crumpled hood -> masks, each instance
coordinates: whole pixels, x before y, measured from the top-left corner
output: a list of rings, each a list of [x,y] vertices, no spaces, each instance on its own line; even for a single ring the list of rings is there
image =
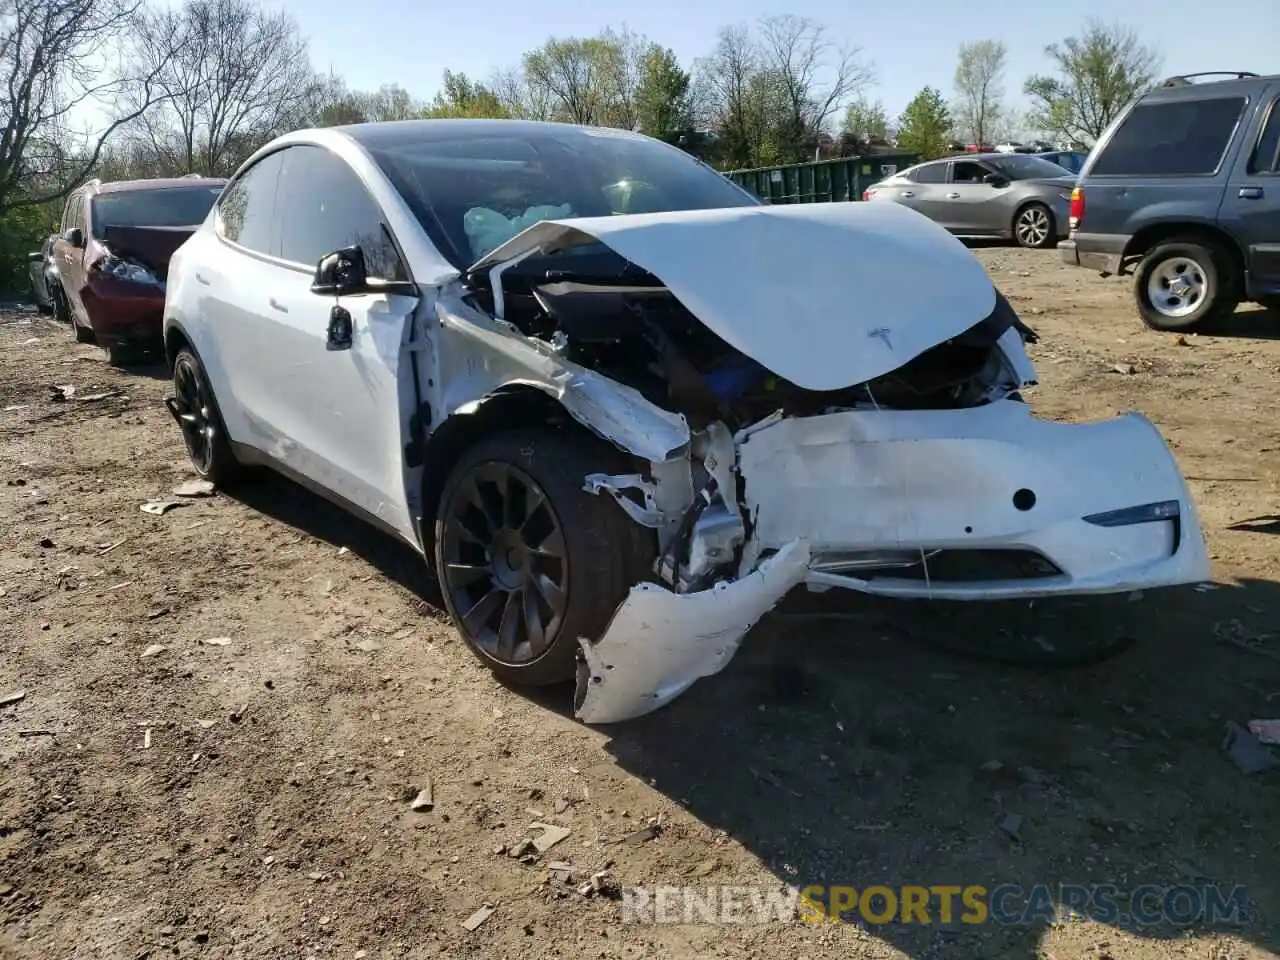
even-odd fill
[[[969,329],[993,311],[997,299],[994,287],[981,265],[961,242],[931,220],[901,205],[853,202],[776,206],[760,206],[544,221],[532,226],[486,255],[471,270],[483,269],[540,248],[545,252],[598,240],[660,280],[696,318],[733,347],[799,387],[819,391],[843,389],[889,373],[934,346]]]
[[[102,232],[102,243],[118,256],[136,259],[163,276],[174,252],[194,234],[196,227],[124,226],[106,226]]]

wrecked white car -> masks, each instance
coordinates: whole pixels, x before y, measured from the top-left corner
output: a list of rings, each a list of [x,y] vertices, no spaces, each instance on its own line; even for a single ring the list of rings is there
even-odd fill
[[[577,676],[576,715],[587,722],[621,721],[652,711],[727,663],[752,625],[798,584],[898,597],[974,600],[1123,591],[1201,581],[1209,575],[1201,529],[1184,480],[1157,430],[1139,414],[1072,426],[1036,419],[1018,392],[1036,381],[1023,341],[1030,335],[971,254],[940,227],[902,206],[853,203],[768,207],[678,149],[636,135],[563,125],[499,121],[415,121],[296,132],[265,146],[237,172],[204,226],[172,257],[164,329],[176,395],[168,402],[200,474],[224,483],[240,465],[269,464],[411,544],[430,560],[461,636],[494,672],[517,683],[546,684]]]

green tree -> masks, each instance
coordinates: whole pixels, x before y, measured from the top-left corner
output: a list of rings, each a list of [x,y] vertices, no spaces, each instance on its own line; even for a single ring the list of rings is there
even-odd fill
[[[1090,147],[1123,109],[1154,82],[1160,58],[1155,51],[1142,45],[1133,31],[1120,25],[1090,20],[1081,36],[1067,38],[1060,44],[1050,44],[1045,51],[1056,67],[1056,76],[1036,75],[1025,81],[1024,92],[1032,104],[1029,121],[1033,126],[1055,137]]]
[[[421,116],[431,118],[507,118],[509,114],[497,96],[485,86],[468,78],[465,73],[445,70],[443,80],[443,88],[436,95],[430,106],[420,112]]]
[[[682,69],[673,51],[655,45],[648,52],[643,64],[636,100],[636,113],[640,132],[674,144],[692,128],[691,92],[691,78],[689,73]]]
[[[947,154],[952,128],[952,118],[948,107],[941,93],[936,89],[926,86],[916,96],[905,109],[899,121],[898,142],[902,150],[920,155],[922,159],[933,159]]]
[[[994,40],[982,40],[971,43],[961,44],[954,79],[957,101],[956,123],[960,133],[979,147],[991,142],[996,128],[1001,124],[1003,113],[1003,78],[1008,51],[1002,42]]]
[[[863,97],[859,97],[847,106],[841,129],[841,133],[859,147],[864,146],[872,141],[885,139],[888,135],[888,121],[883,104],[879,101],[872,102]]]

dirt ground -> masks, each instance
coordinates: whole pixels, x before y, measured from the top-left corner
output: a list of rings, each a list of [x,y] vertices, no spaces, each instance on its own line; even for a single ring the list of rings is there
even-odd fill
[[[1280,947],[1280,770],[1244,775],[1222,751],[1225,722],[1280,716],[1280,597],[1280,340],[1280,317],[1245,307],[1223,335],[1179,338],[1142,329],[1125,283],[1062,267],[1055,253],[993,247],[974,251],[1043,340],[1031,348],[1043,382],[1029,397],[1042,416],[1090,420],[1137,408],[1153,419],[1173,446],[1203,512],[1218,588],[1053,603],[934,606],[795,596],[758,626],[729,668],[654,715],[617,728],[591,729],[572,720],[568,688],[531,696],[496,684],[454,637],[416,556],[285,481],[267,477],[154,517],[138,509],[190,477],[179,435],[163,407],[163,371],[118,372],[61,326],[22,309],[0,318],[0,696],[26,694],[0,709],[0,956],[7,958],[554,957],[568,959],[672,957],[1259,958]],[[1126,889],[1212,881],[1248,889],[1246,924],[1230,930],[1066,918],[1031,924],[628,923],[610,885],[791,887],[1107,883]],[[1134,642],[1109,662],[1070,670],[1028,669],[940,648],[966,645],[989,655],[1018,644],[1086,644],[1119,636]],[[569,837],[542,855],[511,856],[536,820],[568,827]],[[496,910],[477,930],[460,925],[484,903]],[[410,800],[430,783],[434,809],[414,812]],[[582,895],[577,886],[607,868],[602,892]],[[568,862],[568,880],[548,879],[550,861]],[[74,385],[70,401],[51,400],[51,385]]]

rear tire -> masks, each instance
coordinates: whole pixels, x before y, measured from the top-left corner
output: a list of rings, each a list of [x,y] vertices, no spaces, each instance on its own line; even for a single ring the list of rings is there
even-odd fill
[[[234,454],[216,400],[201,362],[190,348],[182,348],[176,355],[173,368],[175,402],[182,420],[180,424],[191,463],[199,476],[219,486],[225,485],[241,470]]]
[[[608,471],[619,452],[599,440],[549,428],[517,430],[484,439],[463,454],[445,483],[436,513],[434,563],[446,606],[468,648],[499,678],[518,685],[541,686],[568,681],[575,676],[580,636],[597,641],[633,585],[649,575],[656,552],[656,535],[632,521],[609,495],[585,493],[582,480],[587,474]]]
[[[1237,287],[1230,257],[1222,248],[1211,241],[1175,237],[1160,243],[1145,255],[1135,274],[1134,292],[1139,312],[1145,324],[1152,329],[1167,332],[1184,332],[1213,323],[1232,314],[1238,303]]]
[[[1015,216],[1013,227],[1014,238],[1023,247],[1034,249],[1046,249],[1056,246],[1057,239],[1055,218],[1051,210],[1044,204],[1037,202],[1031,202],[1022,207]]]

